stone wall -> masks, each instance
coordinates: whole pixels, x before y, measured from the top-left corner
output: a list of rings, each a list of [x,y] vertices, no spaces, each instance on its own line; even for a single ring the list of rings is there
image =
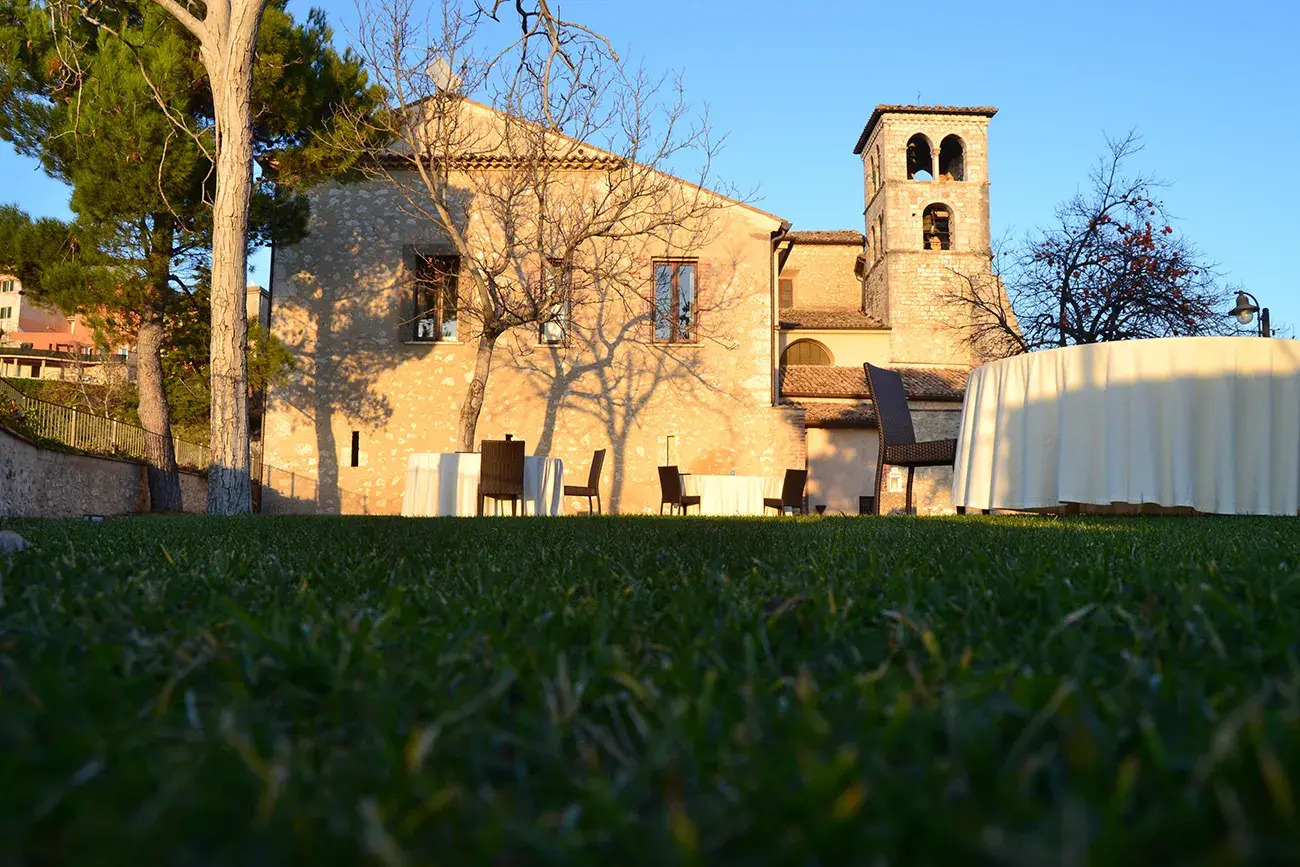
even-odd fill
[[[963,319],[969,322],[969,311],[944,300],[961,292],[961,274],[986,275],[989,271],[989,181],[987,171],[987,116],[888,113],[882,116],[862,154],[869,198],[864,221],[869,237],[873,226],[883,226],[883,261],[876,263],[864,282],[864,308],[890,324],[892,363],[966,364],[975,360],[964,342]],[[931,141],[937,166],[940,142],[951,133],[961,138],[964,148],[965,180],[907,180],[907,140],[919,132]],[[946,204],[952,213],[950,250],[925,250],[921,226],[926,206],[938,203]],[[874,188],[870,176],[873,159],[878,159],[880,168]]]
[[[827,513],[858,514],[859,496],[873,496],[879,443],[877,429],[831,429],[813,428],[808,430],[809,498],[810,509],[818,503],[827,504]],[[949,514],[955,512],[951,501],[952,470],[948,468],[918,468],[915,474],[913,490],[914,508],[921,514]],[[910,407],[918,441],[957,437],[961,414],[959,405],[915,401]],[[901,513],[905,506],[906,468],[898,468],[894,473],[893,482],[898,491],[891,491],[888,470],[882,504],[882,513]]]
[[[134,462],[43,449],[6,429],[0,428],[0,517],[79,517],[85,514],[117,515],[147,510],[149,502],[145,466]],[[182,496],[186,511],[203,513],[206,503],[206,478],[195,474],[181,473]]]
[[[540,345],[535,329],[515,329],[498,340],[475,443],[511,434],[525,441],[528,453],[562,458],[569,483],[584,481],[594,449],[608,449],[601,494],[611,512],[656,512],[660,498],[657,471],[671,435],[681,470],[780,476],[787,467],[804,465],[802,414],[772,406],[771,238],[777,219],[741,205],[724,209],[709,243],[697,251],[702,338],[690,345],[653,344],[649,305],[636,297],[596,294],[575,305],[568,345]],[[392,188],[374,182],[348,186],[326,185],[312,192],[310,235],[297,245],[277,250],[273,286],[272,330],[293,352],[297,365],[288,382],[271,390],[265,424],[265,461],[274,466],[319,480],[321,511],[351,511],[346,502],[331,502],[330,491],[343,489],[363,495],[369,512],[399,513],[410,454],[455,451],[459,411],[472,375],[477,342],[410,343],[412,304],[402,273],[406,249],[430,242],[430,229],[405,215]],[[665,251],[648,245],[628,261],[630,280],[651,289],[651,259]],[[288,496],[273,479],[263,494],[267,503],[283,502]],[[358,467],[350,465],[353,432],[359,441]]]
[[[845,308],[857,310],[862,308],[862,284],[854,272],[855,259],[863,248],[857,244],[841,244],[796,242],[793,246],[781,272],[781,277],[793,279],[794,308]]]

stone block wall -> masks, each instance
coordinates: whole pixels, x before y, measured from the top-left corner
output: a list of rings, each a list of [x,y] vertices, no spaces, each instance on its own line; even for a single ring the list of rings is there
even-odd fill
[[[148,489],[144,466],[134,462],[96,456],[74,454],[44,449],[5,429],[0,428],[0,517],[37,517],[44,518],[79,517],[85,514],[119,515],[148,510]],[[181,472],[182,499],[187,512],[204,513],[206,504],[206,479],[199,475]]]
[[[862,308],[862,284],[854,272],[855,260],[862,251],[861,245],[797,242],[793,247],[781,272],[781,278],[793,278],[794,308],[845,308],[857,310]]]
[[[475,443],[509,434],[526,441],[527,452],[562,458],[569,482],[585,478],[594,449],[608,449],[601,494],[610,511],[655,512],[660,500],[657,471],[671,435],[681,470],[780,476],[786,467],[804,465],[802,419],[787,409],[772,407],[771,234],[780,223],[750,208],[725,208],[710,242],[697,252],[702,337],[693,345],[654,345],[649,304],[635,297],[597,295],[574,305],[572,336],[567,345],[540,345],[535,329],[516,329],[498,339]],[[392,189],[374,182],[347,186],[326,185],[313,192],[310,235],[300,243],[277,251],[273,284],[272,330],[292,350],[298,365],[287,383],[270,390],[265,427],[265,461],[274,466],[318,480],[321,510],[351,511],[347,503],[329,501],[338,488],[363,495],[369,512],[399,513],[410,454],[455,451],[459,414],[472,373],[477,346],[473,340],[410,344],[411,301],[402,277],[404,249],[428,242],[429,229],[404,215]],[[631,275],[643,275],[646,292],[651,288],[651,259],[660,252],[649,247],[627,264]],[[268,505],[293,498],[272,479],[263,495]],[[350,465],[353,431],[359,438],[358,466]]]

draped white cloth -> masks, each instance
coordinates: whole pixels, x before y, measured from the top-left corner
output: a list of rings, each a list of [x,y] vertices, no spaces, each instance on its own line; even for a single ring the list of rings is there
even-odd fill
[[[706,475],[685,474],[683,478],[683,492],[687,495],[701,497],[700,514],[719,516],[763,514],[763,498],[779,498],[782,479],[754,476]],[[694,515],[696,509],[692,507],[688,511]]]
[[[477,453],[416,453],[409,456],[401,515],[407,516],[474,516],[477,511],[477,492],[481,469],[481,455]],[[562,515],[563,496],[563,462],[555,458],[525,456],[522,507],[523,515]],[[509,501],[496,501],[489,498],[485,502],[485,514],[511,514]]]
[[[1300,341],[1249,337],[1199,337],[1124,341],[1041,351],[992,362],[973,371],[967,385],[953,478],[953,503],[970,508],[1047,509],[1065,503],[1189,506],[1206,513],[1295,515],[1300,504]]]

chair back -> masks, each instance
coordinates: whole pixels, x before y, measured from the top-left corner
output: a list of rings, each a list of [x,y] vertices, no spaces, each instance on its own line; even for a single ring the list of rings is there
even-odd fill
[[[594,452],[590,468],[587,488],[594,489],[599,486],[603,463],[606,453],[606,449],[601,449]]]
[[[863,363],[871,399],[877,418],[882,445],[912,444],[917,441],[901,375],[895,371]]]
[[[680,474],[677,466],[659,466],[658,470],[661,489],[661,502],[668,502],[679,503],[682,498],[682,490]]]
[[[798,508],[802,508],[807,475],[807,470],[787,469],[785,473],[782,491],[782,505]]]
[[[524,470],[525,444],[522,440],[498,441],[484,440],[481,444],[480,490],[485,494],[494,495],[522,495]]]

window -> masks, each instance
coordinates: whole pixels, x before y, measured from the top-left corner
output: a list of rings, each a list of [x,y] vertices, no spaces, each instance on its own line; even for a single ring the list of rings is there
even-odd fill
[[[543,278],[545,282],[542,300],[549,310],[549,318],[540,324],[539,341],[545,344],[562,344],[567,342],[571,315],[572,264],[566,260],[555,258],[547,258]]]
[[[0,282],[0,292],[8,293],[15,290],[16,281],[12,279],[6,279]]]
[[[947,205],[941,204],[931,204],[924,209],[923,216],[923,248],[933,250],[951,250],[951,212]]]
[[[800,339],[789,344],[781,356],[781,366],[794,365],[808,365],[829,366],[833,365],[833,359],[828,349],[822,344],[817,341],[808,339]]]
[[[784,309],[794,307],[794,282],[792,277],[782,277],[778,281],[779,308]]]
[[[697,263],[693,261],[660,261],[653,264],[655,288],[654,319],[654,340],[662,342],[684,343],[693,340],[696,315],[696,279]]]
[[[933,165],[932,148],[929,140],[925,135],[917,133],[910,138],[907,144],[907,179],[912,180],[924,180],[928,181],[933,179]]]
[[[12,307],[6,307],[4,308],[0,308],[0,319],[7,319],[11,317],[12,313]]]
[[[885,230],[883,214],[879,214],[877,218],[877,258],[883,257],[885,253]]]
[[[460,267],[459,256],[420,256],[417,262],[414,292],[414,322],[413,341],[432,342],[455,339],[457,335],[458,276]]]
[[[360,463],[360,431],[353,430],[351,434],[350,463],[350,467],[359,467]]]
[[[939,180],[945,180],[964,181],[964,147],[961,139],[954,134],[947,136],[941,141],[939,155]]]

